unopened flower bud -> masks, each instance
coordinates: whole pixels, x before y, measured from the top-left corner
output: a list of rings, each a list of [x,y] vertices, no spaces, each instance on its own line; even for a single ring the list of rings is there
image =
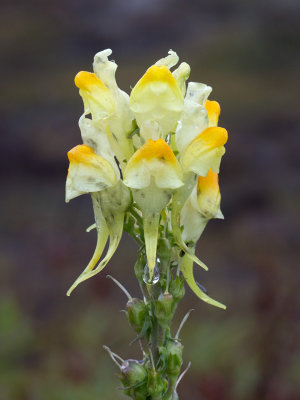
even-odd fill
[[[123,383],[125,387],[131,387],[141,383],[145,380],[147,376],[147,372],[144,367],[143,365],[142,365],[136,360],[129,359],[124,361],[121,367],[121,370],[123,379]]]
[[[158,299],[155,303],[154,310],[155,315],[158,321],[161,326],[166,328],[171,320],[173,316],[174,312],[174,299],[171,293],[165,293],[160,295]]]
[[[166,370],[169,375],[177,376],[179,375],[183,360],[182,358],[183,346],[179,341],[172,341],[170,340],[167,345],[168,357],[167,370]]]
[[[166,391],[167,385],[167,381],[164,379],[162,379],[160,372],[154,371],[156,370],[151,370],[148,374],[148,391],[149,393],[152,397],[154,399],[162,398],[163,393]]]
[[[147,309],[145,303],[141,300],[137,298],[133,298],[127,302],[126,306],[127,314],[126,312],[127,318],[130,324],[137,333],[140,333],[144,325],[145,319],[146,319]]]
[[[171,280],[169,287],[169,292],[172,294],[175,301],[178,302],[182,299],[185,293],[184,282],[185,281],[178,276],[176,276],[175,280]]]
[[[147,387],[147,383],[143,384],[145,385],[139,386],[135,389],[134,390],[134,399],[137,400],[143,400],[147,399],[148,391]]]

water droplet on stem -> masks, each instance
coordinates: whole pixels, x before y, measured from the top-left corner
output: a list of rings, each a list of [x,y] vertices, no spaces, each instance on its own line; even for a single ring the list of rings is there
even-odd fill
[[[153,273],[152,279],[150,281],[150,275],[149,271],[148,264],[145,265],[143,276],[143,280],[146,284],[150,285],[154,285],[155,284],[159,281],[160,275],[158,265],[160,264],[160,260],[158,258],[154,268]]]

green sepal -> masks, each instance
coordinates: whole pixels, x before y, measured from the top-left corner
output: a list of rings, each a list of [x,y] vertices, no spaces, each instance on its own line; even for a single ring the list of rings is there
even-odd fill
[[[162,378],[161,373],[160,371],[156,371],[152,369],[148,373],[148,381],[147,385],[148,389],[148,393],[152,396],[152,399],[161,399],[163,395],[167,388],[168,384],[166,379]]]
[[[124,361],[121,367],[122,378],[122,382],[124,385],[126,389],[134,388],[139,386],[146,381],[147,376],[147,372],[143,365],[139,362],[136,360],[130,360],[132,359]]]
[[[184,279],[181,278],[177,275],[175,279],[170,281],[169,288],[169,292],[172,294],[175,301],[178,302],[183,298],[185,294]]]
[[[167,348],[168,358],[167,367],[166,371],[168,375],[177,376],[179,375],[183,361],[182,356],[183,348],[184,346],[178,341],[171,340],[167,343],[166,350]]]
[[[174,314],[175,308],[175,304],[172,294],[168,293],[163,293],[165,294],[160,294],[160,295],[157,300],[154,304],[154,313],[160,325],[165,328],[168,326]]]
[[[141,300],[137,298],[133,298],[128,301],[126,305],[126,315],[129,322],[133,329],[138,333],[141,331],[144,325],[147,314],[147,308],[144,302],[144,301]]]

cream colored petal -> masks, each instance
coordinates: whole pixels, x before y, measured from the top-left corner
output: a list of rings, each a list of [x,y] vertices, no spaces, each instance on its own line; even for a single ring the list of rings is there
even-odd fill
[[[122,155],[118,155],[119,162],[124,166],[134,152],[133,144],[130,138],[130,134],[134,129],[134,116],[133,112],[129,109],[129,98],[128,94],[123,91],[119,89],[116,98],[116,106],[114,114],[110,116],[108,122],[111,132],[111,136],[115,143],[117,147],[121,149]]]
[[[108,127],[106,123],[102,120],[97,123],[97,124],[83,114],[79,120],[79,125],[81,132],[83,143],[87,145],[93,149],[95,153],[109,161],[113,168],[117,177],[120,177],[119,169],[115,161],[114,154],[111,148],[108,137]]]
[[[172,194],[172,190],[158,188],[152,181],[148,187],[141,189],[133,189],[132,191],[134,200],[142,211],[146,252],[149,274],[149,280],[151,282],[156,261],[156,257],[158,234],[159,220],[162,209],[169,203]]]
[[[185,255],[182,260],[181,269],[182,272],[185,279],[187,283],[191,289],[196,295],[198,297],[203,301],[214,306],[221,308],[225,310],[226,306],[219,302],[211,298],[205,293],[200,289],[195,280],[193,270],[193,262],[190,258]]]
[[[124,183],[129,187],[139,189],[149,186],[152,177],[155,181],[155,184],[160,188],[167,188],[174,189],[182,186],[182,171],[179,163],[171,149],[166,142],[162,139],[155,141],[150,139],[139,149],[134,154],[129,161],[124,172]]]
[[[189,64],[186,63],[186,62],[182,62],[177,69],[172,72],[174,73],[172,73],[180,88],[183,95],[184,96],[186,92],[186,81],[189,77],[191,69],[190,68]]]
[[[184,242],[191,242],[196,243],[200,237],[207,224],[209,220],[203,217],[202,214],[195,210],[191,203],[190,197],[186,202],[181,212],[181,216],[180,223],[183,228],[181,235]]]
[[[170,69],[178,63],[179,59],[177,53],[172,50],[169,50],[168,55],[168,56],[157,61],[154,65],[159,66],[165,66],[169,69]]]
[[[70,288],[67,293],[69,297],[72,292],[81,282],[85,280],[89,273],[93,270],[95,266],[98,262],[102,254],[106,244],[108,238],[109,232],[107,225],[103,216],[102,211],[99,205],[99,203],[95,202],[92,195],[93,204],[96,223],[95,224],[97,231],[97,242],[95,250],[93,255],[89,263],[85,269],[76,280]]]
[[[105,189],[106,187],[114,185],[117,179],[114,169],[109,162],[102,157],[95,154],[92,148],[86,145],[80,145],[75,147],[70,151],[68,153],[68,157],[70,162],[66,185],[66,202],[75,197],[75,194],[79,195],[85,193],[96,192]]]
[[[183,152],[190,143],[203,131],[209,126],[208,114],[203,104],[204,103],[212,88],[203,84],[193,82],[189,82],[184,102],[184,107],[178,123],[175,135],[176,146],[180,152]]]
[[[208,128],[199,135],[191,142],[182,155],[180,160],[184,171],[194,171],[197,175],[206,176],[210,168],[211,169],[218,174],[221,159],[225,151],[224,145],[227,141],[228,136],[227,131],[223,128],[215,127],[213,128]]]
[[[159,125],[156,121],[145,121],[140,128],[140,136],[142,139],[144,144],[147,140],[151,139],[155,141],[156,140],[163,138],[163,135]]]
[[[125,213],[131,202],[131,198],[129,190],[120,180],[117,184],[102,191],[92,194],[92,197],[98,234],[98,240],[96,249],[91,261],[87,267],[77,279],[68,291],[68,295],[82,282],[88,279],[102,271],[108,263],[114,254],[118,246],[122,236],[124,219]],[[108,235],[110,237],[108,250],[105,256],[95,268],[95,266],[102,254]]]
[[[95,54],[93,67],[96,75],[99,79],[109,90],[114,100],[114,110],[108,116],[107,123],[110,129],[111,136],[110,139],[112,147],[116,153],[120,163],[123,164],[130,158],[133,153],[133,148],[132,141],[128,137],[133,129],[133,124],[134,116],[129,107],[129,98],[128,94],[118,88],[115,76],[117,65],[114,61],[110,61],[108,58],[112,52],[110,48]]]
[[[104,84],[109,89],[114,92],[118,92],[118,87],[116,81],[115,76],[117,65],[114,61],[110,61],[108,58],[112,53],[112,49],[107,49],[96,53],[94,59],[93,68],[96,75]]]

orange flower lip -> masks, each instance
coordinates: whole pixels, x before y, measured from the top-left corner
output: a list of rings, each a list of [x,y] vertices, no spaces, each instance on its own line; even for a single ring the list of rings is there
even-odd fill
[[[91,157],[96,156],[93,149],[90,146],[86,145],[78,145],[73,148],[67,153],[70,163],[84,163],[88,164],[88,161]]]
[[[202,140],[206,144],[210,147],[215,148],[213,147],[218,147],[222,146],[227,142],[228,138],[228,133],[226,129],[219,127],[211,127],[206,129],[203,132],[195,138],[194,141]]]
[[[219,190],[218,178],[218,174],[214,172],[210,169],[206,177],[199,176],[197,186],[197,191],[201,193],[211,190],[216,191],[218,192]]]
[[[93,73],[88,72],[84,71],[80,71],[75,77],[74,81],[76,86],[80,89],[88,91],[92,88],[90,87],[96,86],[100,87],[103,89],[108,89],[97,76]]]
[[[137,163],[143,160],[150,160],[154,158],[162,160],[172,164],[176,164],[178,162],[173,152],[167,143],[163,139],[159,139],[155,141],[150,139],[138,150],[137,150],[133,157],[132,162]]]
[[[165,66],[158,66],[154,65],[149,68],[144,75],[140,80],[139,84],[142,86],[157,81],[162,81],[167,83],[171,86],[177,86],[177,83],[175,79],[169,69]]]
[[[205,107],[207,111],[209,116],[213,114],[219,115],[221,111],[221,110],[220,106],[218,102],[214,101],[207,100],[205,104]]]

